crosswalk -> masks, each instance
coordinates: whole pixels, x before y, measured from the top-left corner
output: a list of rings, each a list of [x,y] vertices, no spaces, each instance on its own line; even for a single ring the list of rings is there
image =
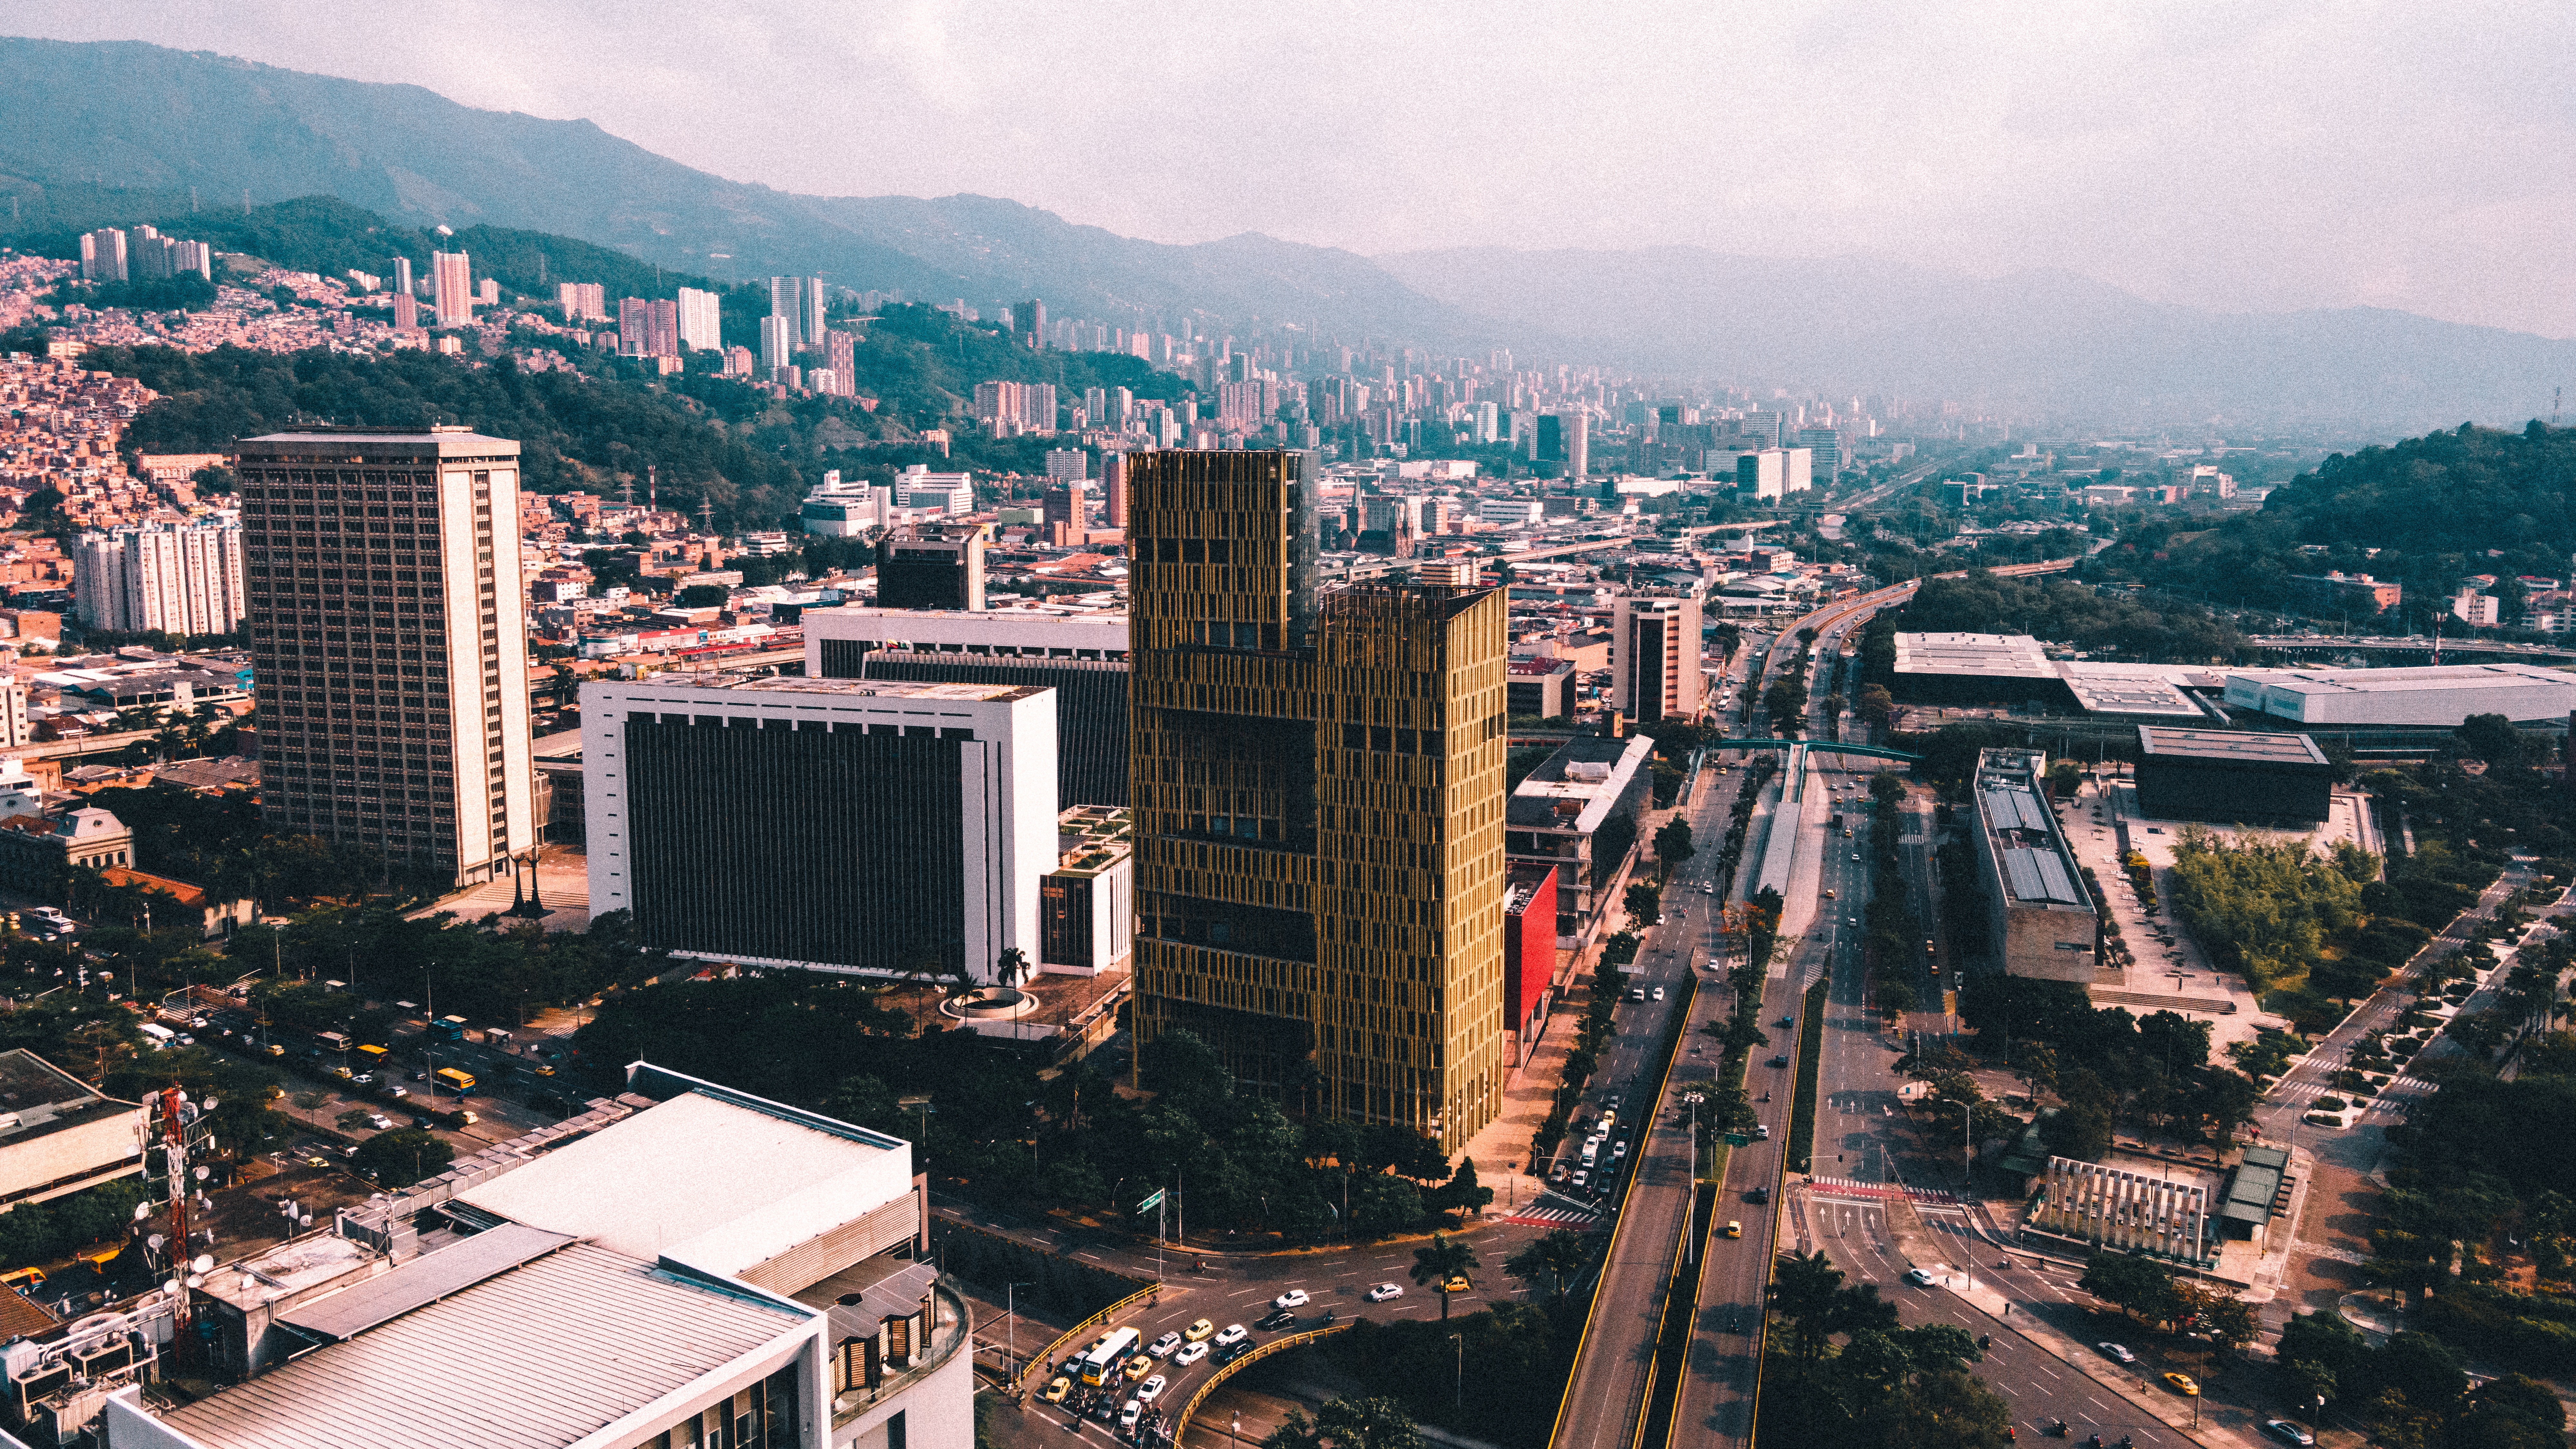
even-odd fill
[[[1899,1198],[1930,1204],[1955,1204],[1961,1201],[1957,1194],[1944,1190],[1909,1187],[1898,1184],[1866,1182],[1822,1176],[1809,1179],[1808,1189],[1817,1195],[1868,1200],[1885,1200]]]
[[[1601,1221],[1605,1215],[1597,1211],[1559,1202],[1541,1202],[1503,1218],[1506,1223],[1533,1226],[1565,1226],[1588,1227]]]

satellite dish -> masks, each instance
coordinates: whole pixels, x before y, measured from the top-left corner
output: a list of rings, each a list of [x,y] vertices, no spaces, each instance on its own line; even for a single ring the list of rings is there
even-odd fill
[[[174,1278],[166,1282],[163,1286],[164,1291],[174,1295],[181,1291],[182,1285],[180,1280]]]
[[[205,1255],[201,1254],[190,1262],[191,1271],[200,1274],[210,1271],[214,1265],[214,1260],[211,1255]]]
[[[219,1104],[217,1099],[209,1097],[201,1105],[201,1111],[208,1113],[215,1111]]]
[[[206,1181],[210,1174],[210,1168],[201,1164],[193,1169],[193,1177],[200,1182]]]
[[[185,1283],[188,1288],[194,1289],[203,1287],[205,1279],[201,1274],[192,1274],[186,1278]]]
[[[301,1215],[298,1220],[299,1225],[307,1227],[311,1226],[313,1221],[312,1215],[308,1212]]]
[[[151,1206],[147,1203],[137,1203],[134,1212],[134,1219],[138,1222],[146,1220],[151,1216]]]
[[[154,1251],[159,1250],[168,1240],[165,1235],[156,1233],[148,1236],[146,1240],[147,1246]]]

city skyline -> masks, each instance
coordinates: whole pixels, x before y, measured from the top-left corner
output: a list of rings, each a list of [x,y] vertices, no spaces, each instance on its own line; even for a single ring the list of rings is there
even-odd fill
[[[592,121],[651,150],[727,176],[819,194],[999,194],[1132,236],[1186,243],[1254,230],[1377,256],[1455,246],[1609,249],[1685,245],[1765,257],[1859,256],[1978,276],[2064,269],[2163,303],[2245,312],[2366,304],[2562,337],[2576,335],[2576,293],[2550,267],[2548,242],[2576,212],[2549,166],[2571,123],[2543,98],[2565,91],[2565,15],[2490,9],[2467,23],[2513,44],[2457,45],[2457,17],[2305,5],[2220,17],[2178,10],[2070,10],[2039,21],[2001,8],[1795,7],[1687,16],[1657,8],[1563,22],[1522,16],[1460,32],[1422,9],[1380,24],[1449,49],[1450,64],[1414,69],[1414,46],[1346,47],[1308,10],[1239,11],[1165,38],[1152,15],[1039,15],[984,26],[940,5],[847,16],[777,4],[707,16],[669,7],[608,22],[579,9],[512,17],[509,55],[386,49],[355,27],[312,25],[308,9],[258,4],[210,13],[36,3],[18,12],[21,32],[71,40],[138,39],[359,79],[424,85],[472,106]],[[1207,127],[1248,135],[1279,161],[1250,189],[1196,159]],[[1109,75],[1148,66],[1156,87],[1091,87],[1072,105],[1033,78],[1040,62]],[[1323,104],[1279,108],[1247,78],[1285,62]],[[622,38],[613,65],[590,56],[604,26]],[[1484,79],[1513,74],[1514,99],[1496,103]],[[2470,84],[2467,64],[2501,67],[2493,84]],[[842,147],[842,134],[876,135],[884,145]]]

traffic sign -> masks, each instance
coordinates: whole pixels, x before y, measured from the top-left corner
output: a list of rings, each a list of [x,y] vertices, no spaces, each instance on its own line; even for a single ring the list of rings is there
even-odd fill
[[[1724,1140],[1730,1147],[1744,1147],[1750,1145],[1752,1139],[1748,1134],[1740,1133],[1730,1133],[1725,1135]]]
[[[1165,1199],[1165,1190],[1158,1189],[1138,1203],[1133,1212],[1139,1214],[1153,1210],[1161,1205]]]

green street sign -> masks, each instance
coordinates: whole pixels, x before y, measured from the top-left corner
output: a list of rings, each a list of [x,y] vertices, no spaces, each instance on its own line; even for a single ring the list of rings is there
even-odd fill
[[[1165,1191],[1159,1189],[1138,1203],[1132,1211],[1139,1214],[1150,1211],[1158,1207],[1165,1201]]]
[[[1738,1133],[1730,1133],[1725,1135],[1724,1140],[1730,1147],[1744,1147],[1750,1145],[1752,1139],[1748,1134]]]

